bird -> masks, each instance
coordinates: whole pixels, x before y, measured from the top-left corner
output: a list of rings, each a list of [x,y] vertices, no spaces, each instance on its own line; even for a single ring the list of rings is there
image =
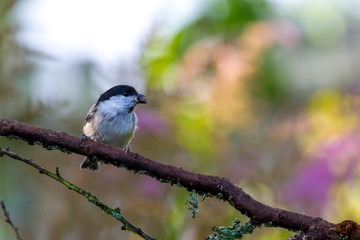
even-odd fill
[[[91,139],[96,142],[107,144],[124,149],[127,153],[129,149],[129,144],[133,137],[137,127],[138,118],[134,111],[135,106],[138,104],[146,104],[147,102],[146,96],[137,92],[134,87],[126,85],[117,85],[102,93],[95,104],[90,109],[86,116],[82,134],[80,139],[83,141]],[[99,165],[97,160],[91,157],[86,157],[79,167],[82,169],[87,169],[95,171],[99,169]]]

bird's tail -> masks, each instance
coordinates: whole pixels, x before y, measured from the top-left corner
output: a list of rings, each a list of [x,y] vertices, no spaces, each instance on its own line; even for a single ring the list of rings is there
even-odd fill
[[[85,157],[84,161],[81,163],[80,168],[82,169],[86,169],[95,171],[99,170],[99,166],[98,161],[90,157]]]

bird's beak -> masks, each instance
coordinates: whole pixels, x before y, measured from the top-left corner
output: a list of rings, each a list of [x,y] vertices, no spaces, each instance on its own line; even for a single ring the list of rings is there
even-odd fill
[[[137,103],[139,103],[146,104],[147,102],[147,100],[145,96],[141,94],[139,94],[135,97],[134,101]]]

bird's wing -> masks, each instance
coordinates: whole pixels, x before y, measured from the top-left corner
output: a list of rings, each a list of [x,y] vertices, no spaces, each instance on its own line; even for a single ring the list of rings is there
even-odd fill
[[[85,124],[86,123],[93,119],[94,116],[97,110],[97,104],[94,104],[90,109],[86,116],[85,120]]]

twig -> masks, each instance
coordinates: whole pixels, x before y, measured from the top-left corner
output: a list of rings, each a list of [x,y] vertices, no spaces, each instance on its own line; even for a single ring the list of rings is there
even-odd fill
[[[15,226],[11,220],[10,217],[9,213],[6,209],[4,201],[0,201],[0,204],[3,211],[5,217],[5,221],[10,224],[10,225],[14,231],[16,235],[17,240],[22,240],[22,239],[19,232],[18,228],[16,227]]]
[[[90,193],[78,187],[61,177],[58,168],[56,169],[56,173],[53,173],[42,167],[33,161],[34,160],[24,158],[13,152],[8,149],[4,149],[0,148],[0,155],[6,155],[12,158],[23,162],[39,170],[40,174],[44,174],[61,183],[67,187],[67,188],[76,192],[88,199],[88,201],[94,204],[100,208],[106,213],[110,215],[119,221],[123,224],[122,230],[127,230],[137,234],[143,238],[147,240],[154,240],[156,239],[148,235],[139,228],[135,226],[128,221],[123,217],[119,208],[114,209],[101,202],[97,197]]]

